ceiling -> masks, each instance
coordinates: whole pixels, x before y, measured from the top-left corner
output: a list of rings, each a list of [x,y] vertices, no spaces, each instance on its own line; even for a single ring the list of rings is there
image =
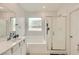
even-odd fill
[[[54,11],[52,12],[57,11],[58,11],[64,7],[66,8],[70,7],[68,8],[75,6],[75,5],[79,5],[79,4],[75,3],[76,4],[72,3],[14,3],[24,11],[27,12],[37,12],[41,11],[39,12],[44,11]],[[0,4],[0,10],[0,12],[10,12],[10,11],[7,7],[3,6],[6,5],[5,2],[4,4]],[[1,8],[1,7],[5,7],[3,8]],[[12,4],[12,6],[13,6],[13,5]],[[15,5],[14,4],[14,6],[15,6]],[[9,8],[10,8],[10,7],[9,6]],[[44,8],[43,9],[43,7],[44,7]],[[11,9],[12,9],[12,8],[11,7]]]
[[[71,4],[65,3],[21,3],[17,5],[21,6],[20,7],[24,9],[24,11],[34,12],[37,11],[57,11],[62,8],[65,7],[73,7],[73,6],[78,4],[69,3]],[[44,7],[46,8],[43,8]]]
[[[4,5],[3,6],[1,2],[0,5],[0,13],[11,12],[11,10],[10,10],[6,7]]]

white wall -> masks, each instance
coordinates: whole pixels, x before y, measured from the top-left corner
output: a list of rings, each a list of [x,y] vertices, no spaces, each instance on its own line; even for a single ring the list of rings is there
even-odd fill
[[[17,17],[18,16],[24,16],[25,12],[24,11],[18,4],[14,3],[2,3],[1,5],[5,8],[9,10],[11,12],[15,13]]]

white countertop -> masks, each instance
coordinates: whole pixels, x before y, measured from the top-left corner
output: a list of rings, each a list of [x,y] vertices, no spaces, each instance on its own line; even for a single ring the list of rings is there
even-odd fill
[[[6,41],[2,40],[4,41],[0,41],[0,54],[4,53],[5,52],[17,44],[23,40],[24,40],[25,37],[19,37],[19,38],[12,40]]]

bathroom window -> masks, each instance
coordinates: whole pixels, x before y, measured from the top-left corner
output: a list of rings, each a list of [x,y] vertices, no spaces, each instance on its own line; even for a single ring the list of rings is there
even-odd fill
[[[42,31],[42,18],[29,18],[28,21],[29,19],[28,23],[29,21],[28,27],[30,28],[27,30],[32,31]]]

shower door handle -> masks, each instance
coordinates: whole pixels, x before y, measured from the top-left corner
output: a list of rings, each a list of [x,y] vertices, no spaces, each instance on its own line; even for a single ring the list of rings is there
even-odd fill
[[[50,29],[48,26],[47,31],[47,35],[48,33],[48,32]]]
[[[48,35],[48,32],[50,29],[48,25],[48,23],[46,25],[47,29],[46,30]]]
[[[73,38],[72,34],[70,37],[71,38]]]

